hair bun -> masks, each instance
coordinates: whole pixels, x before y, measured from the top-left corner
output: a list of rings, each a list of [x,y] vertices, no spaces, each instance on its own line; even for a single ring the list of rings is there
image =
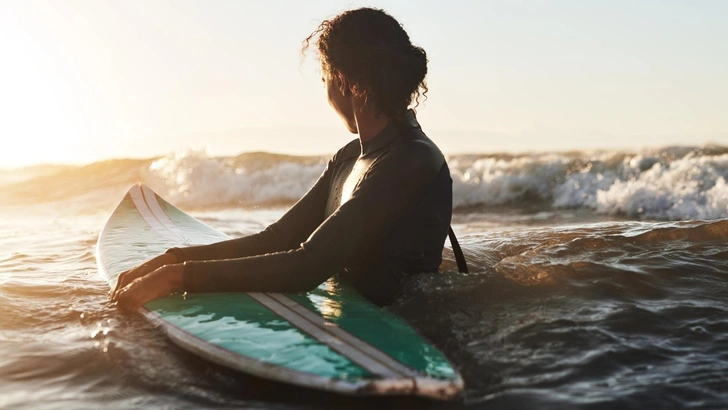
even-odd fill
[[[421,95],[425,95],[427,91],[425,79],[428,61],[424,49],[412,44],[409,37],[398,21],[380,9],[362,8],[344,12],[332,19],[324,21],[304,42],[304,51],[314,39],[323,70],[343,84],[342,88],[347,88],[354,96],[362,98],[368,103],[373,101],[381,113],[395,118],[407,110],[414,99],[416,106]]]

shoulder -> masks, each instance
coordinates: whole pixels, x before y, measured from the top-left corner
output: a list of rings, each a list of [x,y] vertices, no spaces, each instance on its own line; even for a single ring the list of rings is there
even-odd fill
[[[331,163],[336,164],[349,159],[356,158],[360,155],[361,151],[361,147],[358,139],[353,139],[339,150],[331,159]]]
[[[435,143],[431,140],[419,129],[412,129],[401,136],[396,143],[392,145],[390,151],[387,156],[391,159],[394,159],[401,163],[410,165],[420,169],[430,169],[439,170],[445,161],[445,157]]]
[[[445,163],[445,158],[437,146],[420,130],[412,130],[402,135],[381,154],[370,169],[370,174],[375,174],[389,178],[403,178],[415,184],[428,182],[435,178]]]

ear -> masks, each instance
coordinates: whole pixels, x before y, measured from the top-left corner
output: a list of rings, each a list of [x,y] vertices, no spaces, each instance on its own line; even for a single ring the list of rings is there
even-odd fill
[[[356,85],[353,86],[346,81],[347,80],[338,80],[339,85],[339,89],[341,90],[343,95],[346,97],[352,97],[355,93],[356,95]]]
[[[346,95],[350,97],[353,96],[362,94],[361,93],[361,89],[359,85],[359,84],[354,83],[356,84],[350,84],[347,88],[347,93]]]
[[[356,107],[357,111],[363,112],[363,110],[369,106],[370,100],[369,95],[362,95],[362,87],[357,84],[353,84],[347,96],[347,97],[351,98],[354,103],[354,107]]]
[[[357,89],[358,91],[357,85],[349,83],[346,78],[341,75],[333,75],[330,77],[331,85],[339,89],[344,97],[351,97],[354,95],[358,94]]]

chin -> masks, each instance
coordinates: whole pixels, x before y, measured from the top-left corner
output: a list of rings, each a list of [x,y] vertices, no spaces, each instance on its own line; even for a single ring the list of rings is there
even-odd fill
[[[354,134],[358,134],[358,128],[355,120],[350,120],[346,117],[343,117],[346,128],[349,130],[350,133]]]

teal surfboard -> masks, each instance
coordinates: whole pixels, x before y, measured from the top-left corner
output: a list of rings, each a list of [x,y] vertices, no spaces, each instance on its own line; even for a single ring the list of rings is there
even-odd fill
[[[139,312],[163,329],[172,341],[180,347],[215,363],[264,378],[311,388],[355,395],[413,395],[445,400],[455,397],[463,388],[463,380],[441,352],[424,339],[402,319],[370,303],[354,290],[331,279],[311,292],[302,294],[250,293],[178,294],[148,302]],[[99,271],[113,289],[119,274],[172,247],[206,244],[229,239],[226,235],[188,215],[165,201],[144,185],[135,185],[127,192],[102,229],[97,244],[97,260]]]

